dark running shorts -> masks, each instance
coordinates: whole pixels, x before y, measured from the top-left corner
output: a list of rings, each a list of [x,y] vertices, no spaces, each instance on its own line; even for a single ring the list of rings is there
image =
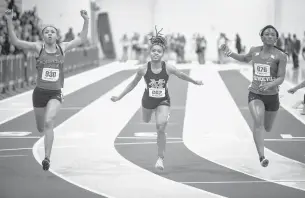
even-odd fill
[[[170,106],[170,99],[168,98],[164,98],[166,99],[142,99],[142,107],[146,109],[155,109],[159,106],[163,105],[168,106]]]
[[[33,92],[32,97],[33,106],[37,108],[42,108],[46,107],[48,102],[52,99],[56,99],[60,102],[62,103],[63,99],[62,91],[60,90],[49,90],[43,89],[36,87]]]
[[[266,112],[267,111],[278,111],[279,107],[280,107],[279,96],[278,94],[272,95],[264,95],[258,94],[251,92],[249,92],[248,97],[248,103],[249,103],[253,100],[260,100],[264,103]]]

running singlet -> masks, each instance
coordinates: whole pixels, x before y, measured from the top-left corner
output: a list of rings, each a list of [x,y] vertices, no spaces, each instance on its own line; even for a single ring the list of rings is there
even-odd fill
[[[63,66],[64,62],[64,56],[61,47],[58,45],[56,45],[56,49],[57,49],[55,53],[49,53],[45,51],[45,47],[43,44],[43,46],[40,53],[38,58],[36,60],[36,67],[38,72],[37,79],[37,87],[44,89],[51,90],[59,90],[63,88],[64,80]]]
[[[273,52],[267,59],[263,59],[260,57],[260,53],[262,49],[262,47],[256,47],[252,55],[253,76],[253,79],[251,84],[249,87],[249,91],[250,91],[257,94],[266,95],[274,95],[278,93],[279,89],[280,88],[276,87],[269,89],[265,91],[259,91],[259,86],[262,84],[274,81],[277,77],[278,69],[278,62],[279,62],[276,58],[276,52]]]
[[[145,98],[154,99],[158,99],[167,98],[169,97],[168,90],[168,81],[169,77],[166,71],[166,67],[165,62],[162,61],[162,69],[160,73],[156,74],[152,72],[151,67],[151,62],[148,62],[148,65],[146,73],[144,76],[146,87],[144,94]]]

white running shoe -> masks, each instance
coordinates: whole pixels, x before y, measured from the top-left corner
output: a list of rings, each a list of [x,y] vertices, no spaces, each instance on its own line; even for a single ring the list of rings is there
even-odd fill
[[[155,165],[155,168],[159,170],[164,170],[163,159],[159,157]]]

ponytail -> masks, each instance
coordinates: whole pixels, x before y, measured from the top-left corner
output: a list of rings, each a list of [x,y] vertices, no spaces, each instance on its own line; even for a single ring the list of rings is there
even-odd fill
[[[161,35],[163,34],[159,33],[163,30],[163,28],[159,31],[158,32],[156,27],[155,25],[156,35],[156,36],[151,35],[153,36],[149,39],[151,42],[152,46],[154,45],[158,45],[162,47],[165,51],[167,44],[167,43],[166,39],[162,36]]]

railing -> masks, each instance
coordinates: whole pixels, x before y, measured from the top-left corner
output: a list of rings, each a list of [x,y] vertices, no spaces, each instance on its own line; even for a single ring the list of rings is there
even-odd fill
[[[21,55],[16,55],[0,56],[0,94],[7,93],[5,92],[15,91],[21,88],[28,87],[35,85],[37,75],[35,66],[36,62],[36,55],[31,54],[25,55]],[[98,49],[97,47],[86,47],[82,48],[77,48],[70,51],[66,53],[65,58],[64,69],[64,73],[67,74],[76,70],[89,66],[98,66],[99,62]]]

